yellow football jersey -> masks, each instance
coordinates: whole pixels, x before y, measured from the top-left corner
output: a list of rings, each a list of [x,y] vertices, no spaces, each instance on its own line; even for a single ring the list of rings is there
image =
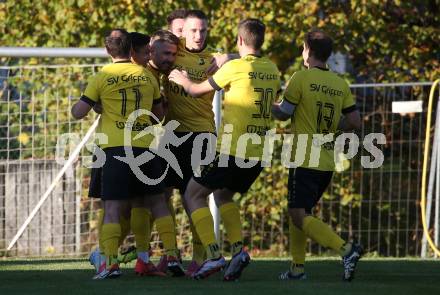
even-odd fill
[[[309,168],[324,171],[334,171],[335,167],[334,152],[334,142],[325,142],[326,140],[313,139],[313,135],[323,136],[327,134],[331,134],[336,132],[342,114],[354,111],[356,108],[355,103],[348,84],[340,77],[329,70],[315,67],[310,69],[297,72],[290,79],[283,95],[283,98],[296,106],[291,122],[292,133],[294,136],[293,140],[292,159],[294,161],[297,148],[305,151],[304,161],[299,167]],[[312,144],[317,145],[321,145],[321,149],[318,162],[314,159],[310,162]],[[304,141],[300,142],[302,146],[298,145],[298,134],[307,134],[307,145],[304,147]],[[317,166],[312,162],[317,162]]]
[[[169,106],[168,112],[165,117],[165,123],[175,119],[181,124],[175,131],[182,132],[215,132],[214,114],[212,107],[212,103],[214,92],[208,93],[198,98],[191,97],[181,86],[170,81],[164,76],[163,82],[164,94],[168,100]],[[208,78],[206,71],[210,64],[211,59],[217,54],[212,48],[207,47],[200,52],[192,52],[186,49],[185,44],[185,39],[181,39],[178,49],[176,60],[174,66],[180,70],[185,70],[192,81],[199,83],[204,81]]]
[[[136,135],[147,126],[151,125],[150,116],[139,116],[133,126],[127,123],[127,119],[133,111],[140,109],[145,109],[151,111],[154,101],[160,101],[160,97],[159,87],[155,78],[152,73],[143,67],[127,61],[125,62],[118,62],[104,66],[102,70],[88,80],[88,84],[81,100],[92,105],[101,100],[103,110],[97,131],[108,135],[108,144],[100,144],[101,148],[124,146],[124,131],[127,127],[132,130],[131,135],[131,145],[138,147],[148,147],[154,138],[154,135],[147,135],[136,140],[132,140]]]
[[[257,157],[261,160],[264,144],[264,136],[272,127],[271,107],[280,89],[280,74],[276,65],[267,58],[251,55],[247,55],[238,59],[230,61],[221,67],[209,80],[212,86],[217,90],[224,89],[225,93],[223,108],[222,131],[218,138],[218,145],[217,150],[226,153],[228,152],[220,149],[225,124],[232,124],[233,129],[232,132],[231,147],[228,154],[242,158]],[[245,150],[237,153],[238,141],[241,135],[248,133],[257,134],[260,138],[261,144],[254,144],[249,141]]]

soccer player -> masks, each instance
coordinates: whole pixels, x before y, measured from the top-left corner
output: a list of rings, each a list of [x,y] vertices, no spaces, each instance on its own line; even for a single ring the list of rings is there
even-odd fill
[[[126,237],[129,233],[131,229],[130,223],[137,222],[140,226],[135,226],[134,229],[135,240],[144,240],[138,236],[144,231],[139,231],[141,225],[142,226],[147,226],[142,219],[137,218],[140,214],[140,208],[134,208],[133,211],[129,204],[125,204],[125,206],[122,206],[120,218],[121,234],[119,245],[121,246]],[[136,64],[143,66],[146,66],[149,58],[149,47],[150,36],[136,32],[130,32],[131,47],[130,52],[131,61]],[[89,190],[89,197],[96,198],[100,198],[101,176],[102,168],[93,168],[91,175],[91,183],[90,187],[97,190]],[[98,273],[103,260],[103,250],[102,239],[99,239],[99,246],[90,255],[89,260],[92,265],[94,265],[96,272]],[[140,256],[145,260],[147,256],[137,252],[136,247],[130,247],[127,251],[121,252],[118,256],[118,261],[121,263],[126,263],[136,259]],[[104,214],[104,210],[102,208],[98,210],[98,236],[102,228]],[[93,107],[96,112],[100,114],[102,113],[102,106],[100,100]],[[139,260],[135,268],[135,272],[141,274],[138,269],[140,265],[144,265],[143,263],[139,264],[143,260]],[[144,247],[142,245],[138,245],[138,250]],[[134,218],[131,218],[131,210],[133,213]],[[149,267],[154,266],[151,262]]]
[[[184,9],[177,9],[170,13],[167,18],[168,30],[178,37],[182,37],[182,32],[184,24],[187,11]]]
[[[167,276],[164,272],[158,271],[154,264],[150,261],[149,248],[149,244],[151,232],[151,227],[153,222],[151,212],[143,204],[139,205],[135,208],[131,208],[130,204],[126,204],[121,210],[120,220],[121,230],[121,236],[119,242],[120,246],[132,229],[137,247],[130,247],[118,255],[118,263],[127,263],[133,260],[137,260],[135,267],[135,273],[139,275],[152,276]],[[130,56],[133,63],[146,67],[149,59],[150,53],[149,47],[150,37],[144,34],[136,32],[130,32],[131,43]],[[104,260],[101,251],[104,249],[100,238],[99,247],[92,252],[89,258],[90,263],[95,266],[97,274],[101,265]],[[100,188],[101,184],[95,182],[100,182],[101,168],[96,168],[92,170],[92,188]],[[103,209],[98,209],[98,233],[101,229],[103,220]],[[101,193],[91,191],[91,197],[99,197]],[[94,109],[102,105],[98,103],[94,105]],[[156,107],[156,111],[162,108]],[[164,114],[158,114],[160,118]],[[167,270],[167,263],[164,269]]]
[[[324,143],[321,147],[318,165],[309,165],[311,158],[309,144],[320,145],[315,139],[327,135],[333,135],[339,130],[348,131],[360,128],[360,116],[347,83],[327,68],[326,62],[332,52],[333,40],[323,32],[317,30],[306,33],[302,56],[307,69],[295,73],[290,79],[280,102],[273,105],[272,110],[274,117],[280,120],[291,120],[292,132],[294,136],[293,147],[297,149],[305,148],[298,143],[298,135],[303,134],[308,135],[308,144],[306,148],[305,161],[297,167],[289,169],[288,195],[289,214],[291,218],[290,234],[292,262],[290,270],[280,275],[281,280],[306,278],[304,270],[306,238],[309,237],[321,245],[332,249],[342,256],[344,271],[343,279],[348,281],[352,279],[356,265],[362,253],[362,249],[358,244],[345,242],[327,225],[312,215],[312,209],[316,205],[329,184],[335,167],[334,154],[334,142]]]
[[[169,170],[165,180],[166,186],[166,196],[171,199],[173,188],[179,189],[182,196],[183,196],[187,184],[193,175],[193,171],[190,156],[192,152],[194,139],[201,133],[206,133],[215,134],[215,129],[214,114],[212,108],[212,103],[214,91],[207,93],[196,99],[190,95],[179,85],[165,79],[163,82],[164,93],[168,103],[168,110],[165,116],[165,124],[173,120],[177,120],[180,124],[177,128],[175,134],[181,139],[187,138],[185,142],[179,146],[170,148],[177,159],[184,177],[182,179],[174,170]],[[189,10],[186,14],[183,29],[183,37],[180,41],[178,48],[178,53],[174,65],[177,69],[183,69],[190,73],[190,79],[196,82],[200,82],[208,78],[206,71],[210,66],[210,60],[217,55],[216,51],[206,44],[206,39],[208,32],[208,22],[207,17],[201,10]],[[190,225],[193,236],[193,257],[186,274],[191,275],[205,259],[206,254],[203,246],[197,234],[192,225]],[[160,267],[164,263],[159,263]],[[202,147],[206,150],[207,146]],[[160,271],[163,268],[158,267]],[[185,203],[183,199],[184,207]]]
[[[159,85],[161,84],[161,75],[168,75],[172,68],[176,59],[179,42],[179,38],[172,33],[166,30],[159,30],[152,34],[150,44],[150,59],[147,65],[147,67],[154,75]],[[156,269],[161,272],[165,272],[168,267],[168,259],[167,255],[163,255]],[[148,241],[150,241],[153,223],[154,221],[150,212],[148,212],[148,218],[150,218],[150,226],[147,233]],[[172,201],[168,196],[168,205],[173,218],[175,221],[175,216],[174,209],[172,205]],[[165,106],[165,113],[167,105],[164,100]]]
[[[202,279],[218,271],[226,265],[225,261],[215,237],[212,218],[206,199],[211,192],[216,191],[215,200],[220,212],[228,238],[232,246],[232,258],[226,267],[224,280],[235,280],[240,277],[242,270],[246,267],[250,260],[248,253],[243,249],[243,241],[239,208],[231,199],[236,192],[245,193],[255,180],[263,169],[261,161],[263,153],[264,136],[271,126],[271,117],[270,108],[280,88],[280,76],[276,65],[266,58],[261,56],[261,47],[264,41],[265,25],[257,19],[247,19],[240,22],[238,27],[237,46],[241,58],[227,62],[212,77],[200,83],[196,83],[189,80],[184,73],[173,69],[168,79],[181,85],[186,92],[195,97],[199,97],[214,90],[225,89],[223,125],[223,135],[219,137],[217,148],[217,155],[213,163],[203,169],[200,176],[193,177],[188,184],[184,197],[191,215],[191,219],[207,252],[207,259],[192,276],[197,279]],[[249,135],[253,136],[252,144],[244,148],[240,145],[241,137]],[[228,148],[228,137],[231,145]]]
[[[120,160],[126,158],[126,148],[131,149],[135,157],[145,153],[152,155],[151,159],[138,167],[143,175],[153,179],[160,177],[161,164],[159,158],[150,153],[148,148],[154,138],[151,134],[138,139],[135,138],[144,128],[151,125],[150,117],[143,115],[138,117],[135,122],[128,121],[129,116],[134,112],[141,109],[148,110],[157,115],[161,113],[161,99],[158,86],[155,79],[150,72],[141,66],[131,63],[130,58],[131,40],[128,32],[123,29],[115,29],[105,38],[105,46],[108,53],[112,58],[113,63],[106,66],[97,74],[90,78],[86,90],[77,103],[72,108],[72,115],[78,119],[84,118],[96,103],[100,101],[102,105],[102,113],[98,130],[107,136],[108,142],[100,145],[107,159],[102,167],[100,189],[91,187],[90,191],[98,191],[103,202],[104,214],[102,229],[100,233],[106,259],[101,266],[98,273],[94,278],[101,279],[119,276],[121,274],[117,258],[119,243],[121,236],[121,228],[120,221],[121,211],[130,201],[132,208],[142,207],[147,203],[155,218],[158,231],[170,258],[177,255],[174,227],[174,222],[170,214],[163,195],[163,183],[149,185],[142,182],[127,163]],[[182,267],[175,257],[169,260],[168,268],[176,275],[183,274]],[[124,137],[128,131],[130,142]]]

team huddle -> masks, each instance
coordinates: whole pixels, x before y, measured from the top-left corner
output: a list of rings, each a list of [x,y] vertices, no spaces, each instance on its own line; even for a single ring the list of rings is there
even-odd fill
[[[207,45],[208,19],[201,10],[175,10],[168,18],[168,30],[159,30],[149,35],[118,29],[113,30],[105,37],[105,47],[113,61],[89,79],[86,89],[80,99],[72,108],[72,115],[78,119],[84,118],[92,109],[101,115],[97,131],[105,136],[93,158],[105,158],[102,167],[92,168],[89,192],[89,197],[101,199],[102,207],[98,212],[99,245],[88,257],[96,272],[94,279],[116,278],[122,274],[119,265],[136,259],[135,274],[149,276],[188,276],[195,279],[202,279],[223,270],[224,281],[236,281],[252,259],[244,248],[239,207],[232,199],[236,193],[246,193],[266,165],[263,160],[265,134],[274,126],[274,120],[291,120],[293,139],[293,150],[300,148],[299,134],[309,134],[308,146],[316,144],[311,135],[317,134],[324,135],[357,129],[360,125],[360,116],[347,83],[327,68],[326,62],[332,52],[333,40],[321,31],[315,30],[305,34],[303,54],[305,69],[294,74],[282,91],[280,74],[276,65],[261,54],[266,27],[259,19],[245,19],[238,24],[236,43],[238,53],[221,53]],[[291,268],[279,275],[280,280],[305,280],[306,239],[310,238],[320,244],[337,252],[342,258],[344,281],[352,280],[357,263],[362,254],[362,247],[354,242],[346,242],[327,225],[312,215],[312,209],[318,202],[330,182],[335,166],[333,158],[334,144],[324,144],[318,153],[319,164],[310,167],[316,156],[310,152],[305,152],[305,161],[296,167],[289,168],[288,201]],[[193,250],[192,260],[185,271],[176,240],[176,222],[172,199],[174,189],[179,189],[184,208],[189,218]],[[226,261],[215,235],[213,218],[209,209],[207,198],[212,193],[231,247],[231,260]],[[150,261],[150,238],[154,224],[165,249],[157,266]],[[221,127],[217,131],[214,120],[213,103],[214,92],[224,90]],[[157,139],[156,135],[145,131],[150,127],[163,124],[172,131],[172,143],[160,143],[165,137]],[[129,233],[134,235],[135,246],[121,253],[120,247]],[[168,157],[160,156],[166,148],[178,162],[176,167]],[[135,168],[128,159],[128,153],[138,161]],[[332,89],[332,93],[318,90],[318,86]],[[200,157],[191,157],[195,150],[200,151]],[[252,141],[243,148],[243,141]]]

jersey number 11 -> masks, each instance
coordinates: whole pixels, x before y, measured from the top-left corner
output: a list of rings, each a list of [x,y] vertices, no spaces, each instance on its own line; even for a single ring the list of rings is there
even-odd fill
[[[118,90],[121,95],[122,100],[121,115],[126,116],[127,106],[127,89],[123,88]],[[135,99],[135,107],[133,111],[136,110],[138,110],[140,106],[141,94],[139,88],[133,86],[132,91],[134,93]]]

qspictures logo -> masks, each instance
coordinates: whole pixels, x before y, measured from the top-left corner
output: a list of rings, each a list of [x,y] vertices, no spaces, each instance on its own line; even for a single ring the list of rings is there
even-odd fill
[[[322,154],[328,159],[330,154],[336,171],[344,171],[344,162],[354,158],[362,146],[370,155],[361,156],[361,167],[371,169],[379,168],[384,163],[384,156],[378,145],[386,145],[386,138],[384,134],[378,133],[367,134],[362,141],[355,133],[327,134],[278,134],[274,128],[262,133],[242,133],[235,142],[231,138],[235,127],[231,124],[225,124],[220,138],[211,133],[199,133],[193,140],[191,154],[186,156],[191,157],[191,165],[194,175],[200,176],[201,168],[210,164],[219,156],[218,167],[227,167],[229,163],[229,154],[234,155],[236,166],[245,169],[258,165],[265,167],[272,167],[276,141],[281,143],[281,165],[288,168],[294,168],[298,167],[313,168],[319,167]],[[147,126],[141,130],[134,129],[139,116],[149,116],[157,122],[161,121],[150,111],[141,109],[135,111],[130,114],[124,126],[124,144],[125,156],[115,156],[115,158],[127,164],[139,180],[148,185],[155,185],[163,181],[170,168],[183,179],[183,173],[177,158],[172,151],[171,147],[178,147],[187,141],[194,134],[190,132],[181,138],[174,133],[180,122],[173,120],[164,125],[160,124]],[[103,133],[96,133],[94,142],[90,142],[86,145],[86,149],[93,153],[95,160],[91,163],[85,163],[86,168],[100,168],[105,164],[106,154],[95,142],[99,144],[108,144],[108,135]],[[64,164],[66,160],[65,155],[68,148],[80,142],[79,134],[65,133],[58,140],[56,150],[56,159],[59,164]],[[162,158],[165,165],[162,175],[153,180],[143,173],[140,167],[156,157]],[[153,138],[149,147],[142,153],[136,156],[133,151],[132,142],[149,135]],[[261,155],[250,157],[246,155],[249,148],[261,150]]]

